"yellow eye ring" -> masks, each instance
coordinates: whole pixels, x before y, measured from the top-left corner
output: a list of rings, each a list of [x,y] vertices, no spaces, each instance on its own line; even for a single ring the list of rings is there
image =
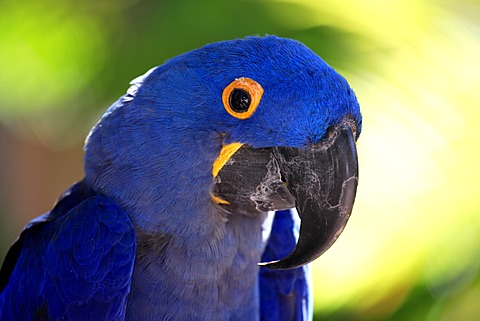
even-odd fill
[[[227,112],[232,116],[239,119],[246,119],[252,116],[259,104],[263,93],[263,89],[261,85],[252,79],[244,77],[236,79],[232,82],[223,90],[222,99],[223,104]]]

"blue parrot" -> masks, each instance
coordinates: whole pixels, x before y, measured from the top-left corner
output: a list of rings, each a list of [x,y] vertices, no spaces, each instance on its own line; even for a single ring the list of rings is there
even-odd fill
[[[0,272],[0,320],[310,320],[312,315],[309,263],[326,251],[341,233],[352,211],[358,179],[358,166],[355,142],[360,134],[362,120],[357,100],[347,81],[312,51],[299,42],[274,36],[264,36],[214,43],[175,57],[134,80],[126,93],[109,108],[89,134],[85,144],[84,179],[71,186],[60,198],[52,210],[29,223],[8,252]]]

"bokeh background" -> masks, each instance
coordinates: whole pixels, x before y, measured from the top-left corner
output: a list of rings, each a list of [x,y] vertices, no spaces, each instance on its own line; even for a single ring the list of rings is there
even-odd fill
[[[170,57],[211,42],[253,35],[275,34],[304,42],[347,78],[357,93],[364,115],[363,132],[358,144],[360,179],[356,204],[351,219],[339,241],[314,264],[316,320],[480,320],[480,52],[480,0],[335,0],[255,0],[151,1],[129,0],[106,1],[0,0],[0,257],[4,257],[8,247],[28,220],[50,209],[57,196],[74,181],[82,178],[82,143],[89,129],[110,104],[127,89],[129,81]]]

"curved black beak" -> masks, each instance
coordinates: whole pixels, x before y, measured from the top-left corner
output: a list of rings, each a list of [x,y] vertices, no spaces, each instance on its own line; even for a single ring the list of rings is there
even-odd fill
[[[260,264],[261,266],[276,269],[289,269],[299,267],[316,259],[332,246],[343,230],[350,216],[355,198],[358,179],[358,165],[354,134],[348,122],[344,122],[331,131],[328,139],[305,150],[285,147],[274,148],[274,156],[278,161],[282,178],[286,183],[288,189],[296,199],[296,207],[301,219],[299,238],[295,249],[286,257],[280,260]]]
[[[313,261],[330,248],[342,232],[350,216],[355,198],[358,179],[358,165],[353,124],[347,119],[336,127],[331,129],[325,139],[305,149],[282,147],[259,149],[243,146],[232,157],[232,161],[227,163],[219,172],[212,192],[226,202],[232,211],[243,214],[285,209],[296,207],[301,219],[299,239],[295,248],[287,257],[277,261],[259,263],[260,266],[275,269],[289,269],[298,267]]]

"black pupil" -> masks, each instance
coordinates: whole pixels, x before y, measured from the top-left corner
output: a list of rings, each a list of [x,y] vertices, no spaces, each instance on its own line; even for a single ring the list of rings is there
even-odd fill
[[[231,108],[234,112],[241,113],[248,111],[251,102],[251,98],[249,93],[243,89],[235,88],[231,93],[229,97],[229,103]]]

